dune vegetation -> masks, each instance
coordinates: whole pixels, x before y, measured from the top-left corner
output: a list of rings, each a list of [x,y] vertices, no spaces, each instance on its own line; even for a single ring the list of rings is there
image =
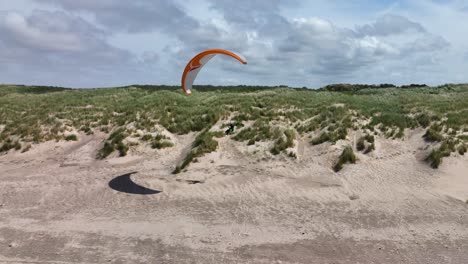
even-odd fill
[[[183,169],[195,158],[216,150],[217,146],[216,138],[225,136],[222,130],[214,129],[214,125],[221,122],[221,129],[228,123],[236,124],[236,132],[230,136],[233,140],[250,145],[260,142],[271,142],[271,155],[284,155],[295,156],[287,149],[294,147],[295,138],[308,136],[311,145],[320,145],[328,142],[332,144],[345,139],[352,130],[363,132],[363,136],[357,143],[355,150],[370,154],[375,148],[375,137],[383,137],[397,140],[403,138],[406,130],[420,127],[426,129],[424,138],[432,149],[426,160],[432,167],[437,168],[445,156],[465,154],[468,144],[468,85],[458,85],[450,84],[437,87],[430,87],[423,85],[411,85],[400,87],[388,84],[378,85],[358,85],[343,84],[327,86],[317,90],[282,87],[259,87],[241,86],[229,87],[197,86],[191,96],[184,95],[178,86],[151,86],[135,85],[126,87],[91,89],[69,89],[58,87],[0,85],[0,152],[17,151],[26,152],[36,144],[47,141],[78,140],[80,136],[101,132],[109,134],[97,157],[103,159],[115,152],[124,157],[133,143],[126,141],[128,137],[138,138],[138,144],[149,143],[155,150],[172,147],[174,143],[165,133],[181,135],[196,131],[198,135],[188,155],[175,171]],[[342,163],[350,162],[346,157]],[[349,156],[349,149],[343,156]]]

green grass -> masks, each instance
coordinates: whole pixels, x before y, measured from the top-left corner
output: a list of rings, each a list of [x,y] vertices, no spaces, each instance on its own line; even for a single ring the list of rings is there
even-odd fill
[[[104,144],[103,148],[102,148],[99,150],[97,158],[102,159],[103,159],[110,155],[115,150],[115,146],[109,142],[107,140]]]
[[[223,136],[223,132],[212,132],[207,130],[203,130],[196,138],[192,145],[192,149],[190,151],[186,156],[180,165],[176,166],[175,171],[174,169],[173,174],[179,173],[189,165],[193,160],[206,154],[212,152],[216,150],[218,146],[218,142],[213,137],[219,137]]]
[[[231,139],[242,142],[244,141],[248,141],[248,145],[252,145],[256,143],[254,142],[270,140],[279,138],[281,131],[273,129],[267,121],[261,118],[255,122],[252,127],[242,129]]]
[[[439,142],[443,141],[444,138],[439,132],[432,128],[431,128],[427,130],[427,131],[423,136],[423,137],[426,141],[433,142]]]
[[[368,129],[368,133],[395,139],[404,137],[404,130],[418,127],[429,128],[426,137],[428,141],[441,142],[455,139],[468,140],[458,132],[468,131],[468,84],[451,84],[434,87],[411,85],[400,88],[389,84],[375,85],[361,85],[340,84],[328,86],[320,90],[294,89],[283,87],[261,87],[241,86],[229,87],[195,86],[192,96],[185,96],[178,86],[145,86],[137,85],[104,89],[82,89],[78,90],[55,87],[0,85],[0,150],[9,150],[16,140],[21,145],[64,139],[67,132],[76,129],[88,134],[100,131],[108,133],[122,127],[124,137],[134,134],[127,127],[145,132],[139,140],[151,143],[155,140],[144,135],[158,132],[158,125],[175,134],[199,133],[210,128],[222,118],[233,116],[236,129],[232,139],[251,144],[261,141],[275,142],[274,152],[282,152],[288,141],[284,135],[281,140],[274,132],[277,126],[292,130],[296,135],[307,136],[317,135],[312,140],[312,144],[333,143],[346,138],[349,131]],[[118,150],[120,155],[125,155],[128,150],[123,137],[115,140],[109,138],[98,156],[105,157]],[[254,126],[241,128],[248,121],[254,121]],[[155,143],[156,146],[166,146],[170,143]],[[371,140],[365,140],[372,145]]]
[[[106,158],[107,157],[113,152],[116,150],[119,151],[119,156],[126,156],[126,155],[128,151],[128,146],[125,145],[123,141],[126,137],[125,130],[124,128],[118,128],[112,133],[110,135],[106,141],[105,142],[103,147],[98,153],[98,154],[97,158],[102,159]]]
[[[4,142],[4,143],[0,148],[0,152],[6,152],[12,149],[16,150],[20,150],[21,148],[21,144],[17,141],[13,142],[9,139]]]
[[[160,133],[157,134],[157,135],[153,137],[151,134],[146,134],[141,137],[141,140],[146,142],[150,141],[151,143],[151,147],[154,149],[161,149],[173,147],[174,145],[167,136],[164,135]]]
[[[444,157],[449,157],[453,151],[454,153],[456,149],[455,147],[456,143],[455,142],[450,140],[447,140],[443,142],[442,143],[437,149],[433,149],[429,155],[427,156],[426,161],[430,164],[432,168],[437,169],[440,165],[442,162]]]
[[[150,134],[146,134],[142,136],[141,139],[141,140],[145,141],[149,141],[153,139],[153,136]]]
[[[287,129],[289,130],[285,130],[282,134],[279,131],[280,135],[276,137],[279,138],[275,141],[274,145],[270,151],[272,154],[277,155],[281,153],[287,149],[288,148],[290,148],[294,146],[295,132],[291,129]]]
[[[375,150],[375,146],[374,141],[375,143],[375,137],[369,134],[366,134],[366,135],[362,137],[357,141],[356,145],[356,149],[359,151],[363,151],[364,154],[367,154]]]
[[[326,142],[336,143],[338,140],[342,140],[346,139],[347,134],[347,130],[344,128],[338,128],[337,130],[333,130],[330,132],[322,132],[319,136],[314,138],[310,143],[313,145],[319,145]]]
[[[432,168],[438,168],[442,162],[442,158],[450,155],[450,153],[445,151],[442,151],[439,149],[435,150],[432,150],[428,157],[426,159],[427,162],[429,162]]]
[[[71,134],[65,137],[66,142],[67,141],[76,141],[78,140],[77,135],[73,134]]]
[[[21,144],[17,141],[16,140],[13,144],[13,148],[16,150],[20,150],[22,148]]]
[[[416,120],[421,127],[425,128],[429,126],[431,122],[431,118],[428,114],[424,112],[425,113],[421,113],[416,116]]]
[[[333,168],[334,171],[337,172],[341,170],[342,170],[344,164],[349,163],[355,164],[356,160],[357,159],[351,146],[346,146],[343,151],[338,160]]]
[[[124,142],[119,142],[116,146],[117,151],[118,150],[120,158],[121,157],[126,156],[128,151],[128,146],[123,143]]]
[[[82,131],[88,135],[90,135],[94,133],[91,128],[90,126],[82,126],[80,129],[80,131]]]
[[[458,151],[460,155],[464,155],[467,151],[468,148],[466,144],[462,144],[458,147]]]
[[[372,143],[376,142],[375,141],[375,137],[371,135],[370,136],[369,134],[364,137],[364,138],[367,142]]]
[[[15,148],[15,146],[13,142],[12,143],[11,139],[7,139],[0,148],[0,152],[6,152],[10,150]]]
[[[329,133],[325,132],[322,132],[319,136],[312,139],[311,144],[314,145],[319,145],[325,142],[330,141],[331,138]]]
[[[158,149],[169,148],[174,146],[174,144],[172,142],[165,140],[161,141],[153,141],[151,145],[152,148]]]

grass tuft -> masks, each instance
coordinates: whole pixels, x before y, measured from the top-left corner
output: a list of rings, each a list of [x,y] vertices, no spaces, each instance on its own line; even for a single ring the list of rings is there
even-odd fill
[[[112,133],[111,134],[105,142],[103,147],[98,153],[97,158],[99,159],[103,159],[107,157],[113,152],[116,150],[120,151],[119,152],[119,157],[126,156],[126,155],[128,151],[128,147],[123,143],[123,141],[126,137],[124,128],[118,128]]]
[[[32,146],[30,145],[32,144],[26,144],[22,150],[21,153],[24,153],[30,150]]]
[[[161,149],[173,147],[175,145],[171,142],[166,140],[160,141],[156,141],[156,140],[152,142],[151,147],[155,149]]]
[[[427,130],[427,131],[423,136],[424,139],[429,142],[439,142],[443,141],[444,137],[436,130],[432,128],[431,128]]]
[[[365,145],[365,138],[363,137],[361,137],[358,141],[356,145],[356,147],[358,151],[362,151],[364,150],[366,146]]]
[[[452,151],[454,151],[453,146],[451,143],[443,142],[439,148],[435,149],[432,150],[430,154],[426,157],[426,161],[430,163],[431,167],[435,169],[439,168],[440,164],[441,164],[444,157],[449,157]]]
[[[368,145],[366,149],[366,150],[362,153],[367,154],[375,150],[375,145],[374,143],[370,143],[372,144]]]
[[[146,134],[142,136],[141,139],[141,140],[145,141],[149,141],[153,139],[153,136],[150,134]]]
[[[209,132],[208,130],[204,130],[196,137],[192,145],[192,148],[183,161],[180,165],[176,166],[176,168],[173,172],[174,175],[185,169],[193,160],[206,154],[212,152],[216,150],[218,146],[218,142],[212,138],[220,134],[217,132]]]
[[[0,148],[0,152],[5,152],[10,150],[14,148],[14,144],[12,143],[11,139],[7,139]]]
[[[293,130],[289,129],[283,132],[282,136],[281,133],[277,136],[278,138],[275,142],[274,146],[273,147],[270,151],[273,155],[277,155],[284,151],[288,148],[290,148],[294,146],[294,142],[293,141],[295,138],[295,134]]]
[[[458,147],[458,151],[460,155],[464,155],[467,151],[467,146],[466,144],[462,144]]]
[[[76,135],[75,134],[71,134],[65,137],[66,142],[67,141],[77,141],[78,139]]]
[[[343,167],[343,165],[347,163],[351,163],[353,164],[355,163],[357,158],[356,157],[351,146],[346,146],[339,158],[337,162],[333,168],[335,172],[336,172],[340,171]]]
[[[330,140],[331,138],[329,134],[330,133],[324,132],[322,133],[317,137],[315,138],[311,141],[312,146],[313,145],[317,145],[321,144]]]

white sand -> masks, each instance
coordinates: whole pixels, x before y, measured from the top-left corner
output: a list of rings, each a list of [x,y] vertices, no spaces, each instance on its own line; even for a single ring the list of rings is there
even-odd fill
[[[281,156],[272,157],[260,143],[256,152],[243,144],[226,138],[219,139],[219,150],[200,158],[181,174],[171,175],[172,171],[188,150],[195,135],[171,136],[176,143],[173,149],[153,150],[140,146],[132,148],[128,157],[98,161],[93,158],[106,135],[80,136],[80,142],[50,142],[34,146],[28,153],[13,152],[0,157],[0,263],[323,263],[468,263],[468,180],[468,157],[453,156],[444,160],[440,169],[434,170],[421,160],[428,151],[421,137],[424,131],[413,131],[402,141],[378,139],[375,152],[368,155],[358,154],[358,164],[348,165],[338,174],[331,169],[343,146],[354,142],[339,142],[333,146],[327,143],[312,148],[304,137],[296,146],[297,160]],[[131,172],[130,180],[141,186],[161,191],[157,194],[142,195],[119,192],[109,187],[109,181]]]

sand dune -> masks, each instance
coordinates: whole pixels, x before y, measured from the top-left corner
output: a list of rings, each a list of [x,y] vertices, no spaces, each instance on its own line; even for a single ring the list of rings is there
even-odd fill
[[[208,154],[189,166],[188,170],[177,175],[170,174],[186,152],[195,135],[171,136],[176,145],[172,148],[155,151],[136,146],[125,158],[112,157],[102,161],[94,159],[105,135],[80,136],[79,142],[50,142],[34,146],[31,151],[24,153],[14,152],[0,157],[0,263],[468,263],[468,157],[459,156],[447,158],[438,170],[431,169],[421,158],[426,151],[422,136],[423,130],[409,131],[403,140],[378,139],[375,152],[368,155],[358,154],[358,163],[346,166],[337,174],[331,168],[345,142],[310,147],[305,138],[296,142],[297,160],[281,156],[272,157],[261,151],[254,153],[250,147],[225,137],[220,139],[218,151]],[[127,191],[126,184],[139,186]],[[123,179],[125,183],[114,182]]]

